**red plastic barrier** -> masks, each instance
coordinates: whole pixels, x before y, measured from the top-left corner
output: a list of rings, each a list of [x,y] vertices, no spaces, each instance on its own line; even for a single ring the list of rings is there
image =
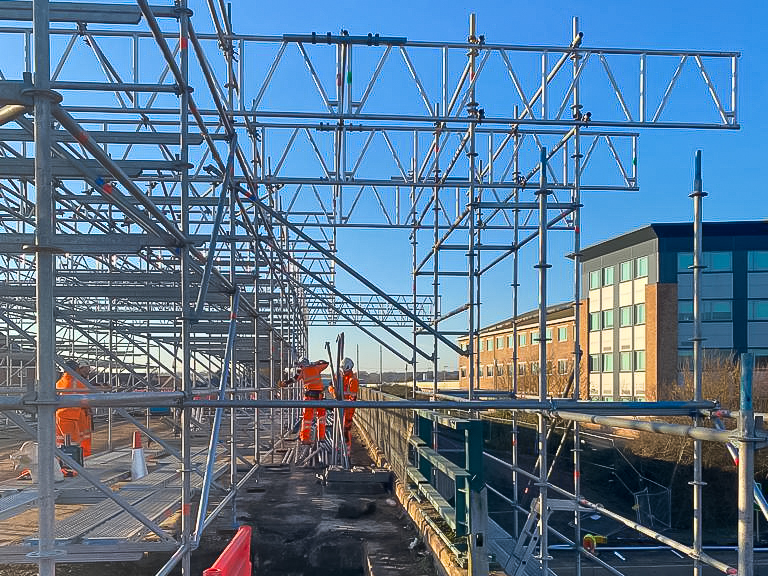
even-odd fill
[[[203,571],[203,576],[251,576],[252,568],[250,557],[251,526],[241,526],[233,538],[215,562],[212,567]]]

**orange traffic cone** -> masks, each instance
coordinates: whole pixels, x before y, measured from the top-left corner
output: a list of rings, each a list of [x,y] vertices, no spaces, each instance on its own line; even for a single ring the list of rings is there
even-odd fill
[[[137,480],[142,478],[148,474],[144,452],[141,441],[141,433],[138,431],[134,431],[133,442],[131,457],[131,480]]]

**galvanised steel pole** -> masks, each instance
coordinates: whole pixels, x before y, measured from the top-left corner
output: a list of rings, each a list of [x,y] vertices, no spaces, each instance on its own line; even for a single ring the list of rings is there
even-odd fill
[[[512,294],[513,341],[512,358],[513,371],[512,378],[512,387],[511,392],[513,397],[516,397],[518,392],[518,354],[519,350],[518,339],[518,299],[519,277],[519,252],[517,248],[519,240],[519,228],[520,210],[515,208],[514,212],[513,231],[513,243],[515,247],[513,255],[513,271]],[[513,180],[516,184],[519,183],[520,174],[519,167],[519,147],[521,138],[517,129],[515,129],[513,135]],[[515,187],[513,190],[515,204],[519,203],[519,187]],[[519,114],[519,107],[516,105],[514,109],[515,119]],[[516,481],[513,475],[513,482],[516,487]],[[515,495],[515,503],[518,499]],[[516,416],[514,426],[516,426]],[[514,516],[517,517],[517,511]]]
[[[416,398],[417,364],[417,327],[415,319],[417,311],[417,271],[416,267],[417,251],[417,237],[418,227],[416,221],[415,198],[415,187],[412,187],[411,192],[413,227],[411,233],[412,263],[412,308],[413,312],[412,329],[412,364],[411,368],[412,378],[412,389],[413,397]],[[380,346],[380,387],[383,382],[382,353]]]
[[[755,445],[755,423],[752,398],[752,380],[754,365],[754,359],[751,353],[741,354],[740,406],[739,421],[739,432],[738,495],[738,576],[754,576],[754,560],[753,555],[754,549],[754,514],[753,493],[755,485],[754,481]]]
[[[434,136],[434,149],[435,157],[434,168],[433,205],[434,216],[433,231],[433,321],[436,331],[439,326],[438,320],[440,313],[438,305],[439,299],[439,219],[440,215],[439,208],[439,192],[440,188],[439,184],[440,174],[439,164],[440,142],[440,124],[436,124]],[[438,341],[436,333],[433,338],[433,399],[436,399],[438,392]],[[439,103],[435,103],[436,111],[436,115],[439,115]]]
[[[697,150],[695,158],[695,167],[694,190],[689,196],[694,199],[693,252],[693,353],[694,371],[693,375],[694,395],[694,401],[702,399],[702,336],[701,313],[701,270],[706,267],[702,263],[702,199],[707,195],[702,189],[701,156],[701,150]],[[705,484],[703,481],[702,440],[694,440],[694,477],[692,482],[693,490],[693,547],[697,556],[701,553],[703,538],[703,514],[702,489]],[[696,556],[694,562],[694,576],[701,576],[703,572],[703,566]],[[702,426],[702,417],[698,413],[694,418],[694,426]]]
[[[573,161],[573,188],[571,198],[572,202],[576,207],[573,213],[574,233],[574,321],[573,374],[573,399],[578,401],[580,397],[580,370],[581,350],[580,345],[581,277],[580,230],[580,179],[581,169],[580,126],[575,126],[573,140],[574,144]],[[580,423],[573,421],[573,472],[574,493],[579,499],[581,496],[580,459]],[[582,111],[582,106],[580,102],[580,81],[578,73],[580,56],[579,51],[574,51],[572,55],[574,84],[573,93],[572,116],[581,117]],[[576,556],[576,576],[581,576],[581,555],[578,551],[578,546],[581,541],[581,515],[577,507],[574,511],[574,534],[577,545]],[[579,18],[574,16],[572,34],[574,39],[579,37]]]
[[[256,399],[261,399],[261,391],[260,363],[261,357],[259,349],[260,329],[259,331],[260,313],[259,295],[260,285],[260,263],[261,253],[259,243],[261,239],[257,236],[254,240],[254,307],[255,311],[254,324],[254,384]],[[254,465],[260,465],[260,410],[257,406],[254,410]],[[257,232],[258,230],[258,221],[257,223]]]
[[[536,267],[539,273],[539,401],[545,401],[547,397],[547,338],[546,334],[547,312],[547,270],[550,266],[547,262],[547,179],[546,175],[547,167],[547,155],[546,148],[542,147],[540,159],[540,188],[537,193],[539,205],[539,261]],[[543,413],[539,412],[538,419],[539,477],[540,478],[539,507],[540,523],[539,521],[540,557],[542,573],[548,574],[548,559],[547,476],[547,422]],[[543,74],[546,78],[546,56],[542,62]]]
[[[187,0],[179,0],[178,5],[180,45],[180,72],[182,81],[180,97],[180,154],[179,158],[181,206],[180,215],[182,235],[186,238],[189,233],[189,215],[190,211],[189,198],[190,185],[189,170],[189,102],[190,96],[188,84],[189,62],[188,44],[190,11],[187,5]],[[181,545],[184,549],[181,564],[182,576],[192,576],[191,567],[192,536],[193,522],[191,516],[192,495],[191,486],[192,465],[191,460],[192,439],[191,410],[186,406],[182,411],[182,468],[181,472],[182,488]],[[185,393],[190,395],[192,388],[191,349],[192,343],[191,324],[193,291],[191,289],[191,264],[189,247],[185,245],[180,248],[180,274],[182,315],[181,319],[182,363],[182,385]]]
[[[516,208],[514,212],[514,227],[513,237],[515,248],[513,255],[512,313],[513,321],[513,356],[512,397],[517,399],[518,391],[518,354],[519,350],[518,333],[518,305],[519,271],[519,251],[517,247],[519,240],[519,227],[520,211]],[[517,412],[512,413],[511,452],[512,463],[515,467],[512,472],[513,501],[518,504],[519,493],[517,466],[519,465],[518,452],[518,427]],[[513,179],[515,183],[519,183],[520,174],[519,155],[519,148],[521,137],[516,129],[513,136],[514,145],[513,154]],[[515,506],[513,519],[514,533],[517,538],[519,534],[519,512]],[[518,205],[520,188],[514,187],[514,202]],[[514,111],[515,119],[519,114],[519,109],[516,104]]]
[[[476,153],[475,148],[475,124],[474,118],[468,124],[469,148],[469,180],[468,197],[470,208],[468,217],[469,221],[468,273],[469,333],[468,343],[470,350],[469,358],[470,362],[467,398],[473,400],[475,380],[479,383],[479,360],[480,356],[479,333],[475,327],[479,314],[479,302],[476,307],[475,280],[476,261],[475,238],[475,190],[474,179]],[[468,52],[470,76],[473,82],[475,71],[475,62],[477,51],[473,46]],[[475,38],[475,15],[473,12],[470,16],[470,39]],[[474,103],[474,90],[473,88],[469,98]]]
[[[230,233],[233,239],[230,244],[230,282],[235,288],[235,292],[231,298],[231,321],[235,326],[236,332],[239,303],[239,288],[236,283],[236,261],[238,254],[236,243],[234,239],[237,235],[237,211],[236,192],[228,186],[221,192],[229,195],[230,223]],[[231,499],[232,507],[232,527],[237,526],[238,449],[237,444],[238,431],[237,422],[237,408],[233,406],[230,410],[230,490],[234,493]],[[227,83],[228,93],[227,106],[228,111],[234,111],[234,89],[237,84],[232,64],[233,60],[233,44],[229,40],[225,45],[225,55],[227,63]],[[236,342],[233,341],[231,349],[229,386],[232,391],[232,397],[236,399],[238,382],[237,367],[238,359]],[[231,30],[230,12],[224,12],[222,16],[229,30]],[[232,140],[231,145],[238,146],[234,130],[231,135]],[[230,166],[228,161],[227,169],[231,171],[230,177],[234,175],[234,163]],[[214,258],[214,254],[209,254],[210,258]],[[215,446],[213,456],[215,459]]]
[[[55,258],[52,244],[55,232],[55,216],[53,196],[51,154],[51,105],[55,94],[50,89],[49,0],[35,0],[33,4],[34,68],[34,119],[35,171],[35,240],[37,276],[36,281],[37,345],[36,355],[38,414],[38,433],[39,493],[38,503],[39,539],[37,554],[39,574],[43,576],[55,576],[55,506],[54,483],[55,423],[55,323],[54,314]]]

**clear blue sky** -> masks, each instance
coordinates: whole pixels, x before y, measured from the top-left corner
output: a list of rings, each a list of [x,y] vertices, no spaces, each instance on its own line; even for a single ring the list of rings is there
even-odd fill
[[[243,1],[232,4],[237,31],[270,34],[349,30],[351,34],[377,33],[417,40],[462,41],[466,38],[469,11],[477,13],[478,33],[484,34],[487,41],[512,44],[565,45],[569,40],[572,16],[579,16],[585,46],[740,51],[740,131],[645,131],[640,138],[639,177],[640,193],[597,192],[585,195],[582,216],[583,245],[589,245],[655,221],[677,222],[692,219],[692,206],[688,195],[692,186],[693,155],[696,149],[703,149],[705,189],[710,193],[704,204],[704,219],[720,220],[766,218],[768,204],[760,175],[766,151],[767,115],[763,109],[768,93],[766,66],[768,51],[765,41],[766,3],[756,2],[726,4],[711,1],[693,2],[646,1],[641,3],[584,1],[516,2],[483,1],[470,3],[453,1],[427,2],[394,0],[387,2],[341,2],[329,3],[294,1],[287,4],[257,5]],[[405,240],[400,248],[390,244],[382,255],[373,242],[362,249],[358,239],[346,241],[343,231],[339,243],[351,262],[393,291],[409,293],[410,252]],[[484,325],[510,316],[510,264],[501,267],[484,281],[482,317]],[[562,239],[553,239],[549,259],[554,263],[548,301],[559,302],[572,298],[571,269],[563,257],[570,249],[570,235],[561,232]],[[521,311],[536,307],[537,284],[533,266],[536,248],[534,242],[523,255]],[[362,370],[378,370],[378,345],[347,329],[348,352],[353,353],[353,343],[360,342]],[[333,339],[337,330],[312,329],[312,355],[324,356],[323,341]],[[445,282],[446,299],[461,300],[466,292],[466,284]],[[456,367],[456,355],[443,350],[438,367]],[[384,351],[384,369],[403,369],[402,363]],[[425,281],[420,291],[431,289]]]

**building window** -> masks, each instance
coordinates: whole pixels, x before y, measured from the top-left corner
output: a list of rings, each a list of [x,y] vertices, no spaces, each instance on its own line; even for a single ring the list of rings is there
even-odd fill
[[[601,367],[600,356],[599,354],[589,354],[589,372],[597,372],[601,371]]]
[[[488,377],[492,377],[493,375],[493,366],[491,365],[487,365],[486,368],[486,376]]]
[[[602,355],[603,357],[603,372],[613,372],[613,353],[607,353]]]
[[[461,378],[465,378],[466,376],[466,369],[465,367],[461,367],[460,370],[460,374]]]
[[[614,324],[614,312],[611,308],[610,310],[606,310],[602,312],[602,325],[603,329],[608,329],[613,328]]]
[[[526,346],[526,334],[524,333],[522,333],[518,335],[518,340],[519,346]]]
[[[632,326],[633,322],[632,306],[625,306],[620,308],[620,327]]]
[[[750,300],[748,303],[748,320],[768,320],[768,300]]]
[[[727,272],[732,270],[732,252],[704,252],[702,255],[702,264],[704,267],[702,272],[706,273],[713,272]],[[678,254],[678,273],[693,272],[693,253],[689,252],[682,252]]]
[[[603,269],[603,285],[608,286],[613,285],[614,281],[614,266],[610,266]]]
[[[636,325],[645,324],[645,304],[636,304],[634,308],[635,316],[634,321]]]
[[[632,273],[632,261],[628,261],[620,264],[620,281],[622,282],[631,280],[633,276]]]
[[[627,351],[625,352],[620,352],[620,371],[625,372],[632,371],[632,352]]]
[[[732,321],[732,302],[728,300],[705,300],[701,302],[701,320],[706,322],[708,321],[717,322]],[[693,301],[688,300],[678,302],[678,319],[680,322],[693,321]]]
[[[539,372],[539,362],[532,362],[530,363],[531,367],[531,374],[538,374]]]
[[[732,321],[732,301],[714,301],[702,301],[702,321]]]
[[[645,371],[645,350],[639,350],[634,352],[634,371]]]
[[[690,272],[693,264],[693,253],[678,253],[677,262],[677,268],[679,273]]]
[[[768,349],[751,349],[750,352],[752,352],[754,357],[754,371],[768,371]]]
[[[552,375],[554,366],[552,361],[547,361],[546,364],[547,375]]]
[[[507,347],[509,348],[513,348],[514,341],[513,336],[512,337],[511,335],[507,337]]]
[[[648,257],[646,256],[635,259],[635,277],[639,278],[648,276]]]
[[[504,337],[497,337],[496,340],[496,349],[499,350],[504,348]]]
[[[558,330],[558,341],[562,342],[563,341],[567,341],[568,339],[568,328],[566,327],[559,327]]]
[[[748,271],[768,271],[768,251],[748,251]]]
[[[526,367],[525,363],[520,363],[519,362],[517,372],[518,370],[518,375],[525,375],[526,371]]]
[[[598,270],[590,272],[589,277],[589,289],[596,289],[600,288],[601,284],[601,270]]]
[[[507,364],[507,373],[509,376],[513,375],[514,365],[510,363],[511,364]]]
[[[565,375],[568,371],[568,360],[564,360],[560,359],[562,360],[558,360],[558,374],[563,375]]]
[[[493,349],[493,340],[489,338],[485,340],[485,350],[488,351],[492,351]]]
[[[682,300],[678,302],[678,321],[681,322],[689,321],[693,321],[693,301],[687,300]]]
[[[537,331],[535,331],[531,333],[531,343],[532,345],[538,342],[539,342],[539,332]]]
[[[548,341],[552,341],[553,339],[553,332],[552,328],[547,328],[546,331],[546,340]]]
[[[710,252],[708,253],[704,253],[704,259],[707,266],[706,270],[714,272],[723,272],[732,270],[732,252]]]
[[[601,313],[599,312],[591,312],[589,316],[589,331],[596,331],[600,330],[601,324],[600,325]]]
[[[496,367],[496,375],[499,376],[503,376],[504,374],[504,369],[503,371],[504,365],[502,364],[497,364]]]

